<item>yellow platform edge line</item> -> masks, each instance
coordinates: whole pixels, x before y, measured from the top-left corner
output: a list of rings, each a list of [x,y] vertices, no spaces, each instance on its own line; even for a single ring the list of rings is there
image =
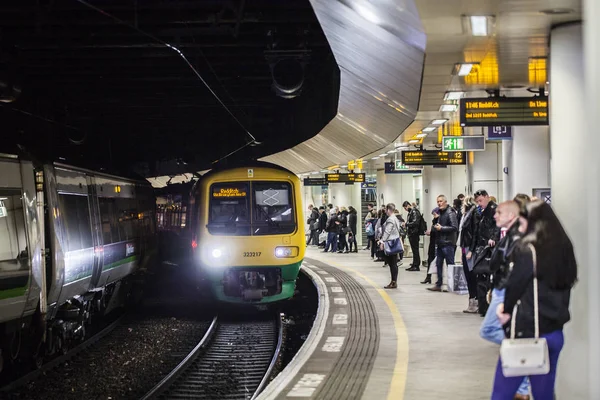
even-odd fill
[[[354,268],[342,266],[336,263],[328,262],[326,263],[340,269],[350,271],[359,276],[375,289],[386,303],[392,315],[397,339],[397,345],[396,360],[387,398],[389,400],[403,400],[405,392],[408,368],[409,356],[409,343],[407,330],[400,312],[395,304],[385,289],[381,289],[379,284],[378,284]]]

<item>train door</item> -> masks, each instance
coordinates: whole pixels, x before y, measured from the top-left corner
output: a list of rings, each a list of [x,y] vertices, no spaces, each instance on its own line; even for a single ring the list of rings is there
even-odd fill
[[[103,267],[104,255],[103,242],[101,224],[99,209],[99,203],[97,193],[96,181],[95,177],[87,175],[86,178],[88,189],[92,236],[92,241],[94,250],[92,276],[90,284],[90,288],[94,288],[98,286]]]

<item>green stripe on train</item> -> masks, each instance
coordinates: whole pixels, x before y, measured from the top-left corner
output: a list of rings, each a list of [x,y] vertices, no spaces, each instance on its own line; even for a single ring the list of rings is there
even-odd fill
[[[104,265],[102,270],[103,272],[108,270],[113,269],[127,263],[137,260],[139,256],[135,255],[109,264]],[[64,283],[69,283],[92,276],[92,271],[86,271],[82,273],[73,277]]]
[[[28,287],[26,284],[26,286],[4,290],[0,290],[0,300],[17,297],[24,296]]]

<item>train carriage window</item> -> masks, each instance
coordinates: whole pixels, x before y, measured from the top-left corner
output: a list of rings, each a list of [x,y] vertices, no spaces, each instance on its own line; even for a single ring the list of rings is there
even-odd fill
[[[236,182],[234,183],[224,183],[212,184],[210,192],[210,212],[208,228],[211,234],[231,235],[231,234],[243,236],[251,234],[250,226],[248,184]]]
[[[253,204],[253,217],[252,226],[254,235],[280,234],[293,233],[296,227],[293,209],[292,192],[290,183],[284,182],[252,182]]]
[[[121,240],[117,220],[117,210],[114,198],[99,198],[99,203],[103,240],[103,244],[106,245],[119,242]]]
[[[131,198],[116,198],[115,202],[117,210],[118,224],[119,235],[121,240],[130,240],[139,237],[139,227],[137,205],[135,199]]]
[[[66,250],[69,252],[93,247],[88,197],[84,195],[79,195],[59,193],[59,202],[62,218],[62,223],[67,237]]]
[[[4,189],[0,189],[0,292],[7,290],[17,290],[21,287],[23,295],[29,278],[29,258],[25,228],[25,222],[20,190]]]

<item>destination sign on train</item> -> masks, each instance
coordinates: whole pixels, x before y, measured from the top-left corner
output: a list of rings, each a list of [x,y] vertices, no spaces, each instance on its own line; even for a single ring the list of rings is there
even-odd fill
[[[221,188],[217,190],[213,190],[213,194],[212,192],[213,197],[218,198],[229,198],[242,197],[246,197],[247,195],[246,191],[244,189],[234,188]]]
[[[327,183],[338,183],[355,182],[360,183],[365,182],[365,173],[348,173],[346,174],[326,174],[325,176]]]
[[[412,165],[462,165],[466,164],[466,152],[447,152],[432,150],[426,150],[424,151],[406,151],[402,152],[402,164],[407,166]]]
[[[537,96],[539,97],[503,97],[481,98],[464,98],[460,99],[460,124],[465,127],[474,126],[496,126],[501,125],[508,126],[531,125],[549,125],[549,117],[548,97]]]

